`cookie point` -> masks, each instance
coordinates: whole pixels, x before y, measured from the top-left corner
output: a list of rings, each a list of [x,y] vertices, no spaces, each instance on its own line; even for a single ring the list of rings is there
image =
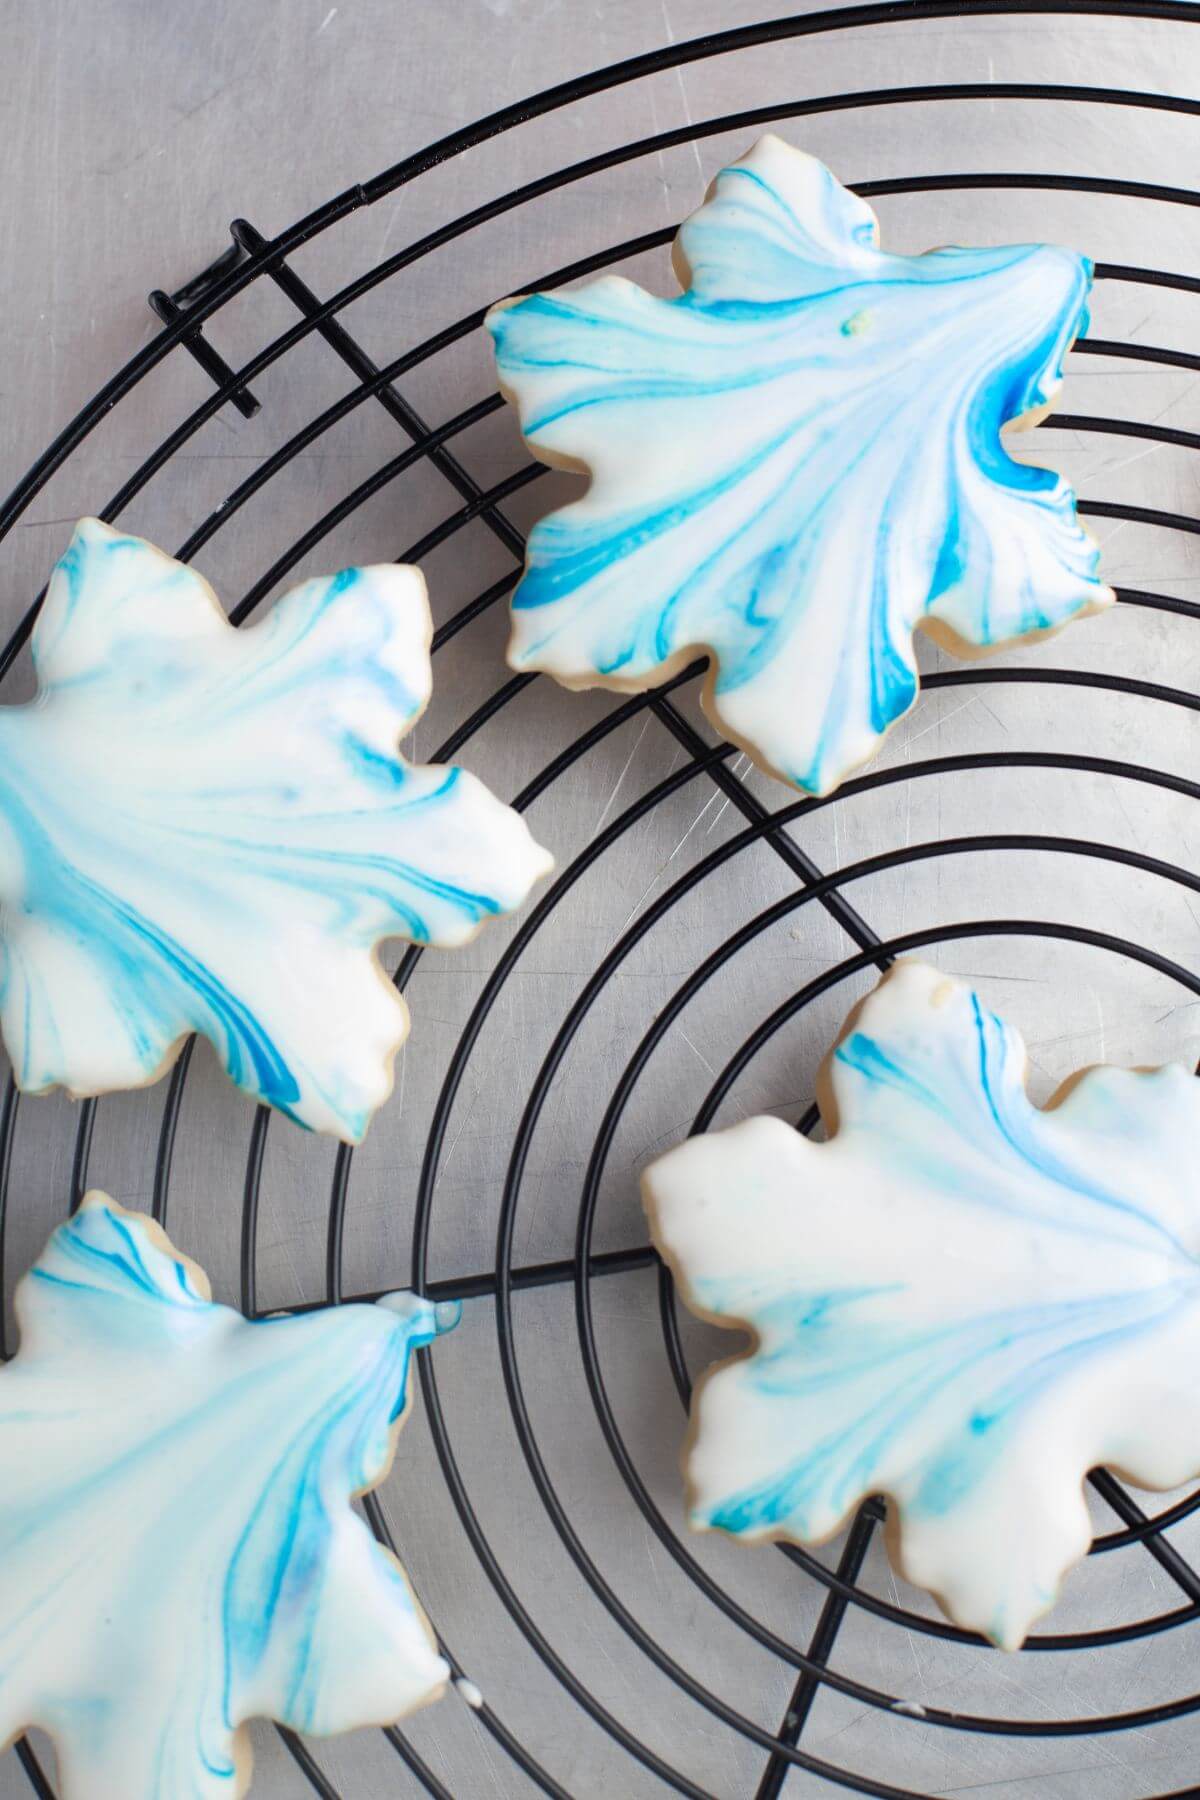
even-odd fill
[[[461,1300],[445,1300],[436,1303],[434,1307],[434,1323],[437,1333],[441,1335],[453,1330],[461,1321],[463,1309]]]
[[[432,1335],[443,1335],[456,1327],[462,1315],[462,1302],[457,1300],[447,1300],[434,1303],[412,1290],[398,1290],[382,1295],[375,1304],[407,1323],[430,1327]]]

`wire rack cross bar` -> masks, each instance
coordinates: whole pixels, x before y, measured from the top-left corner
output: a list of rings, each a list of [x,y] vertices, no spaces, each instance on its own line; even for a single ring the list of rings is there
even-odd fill
[[[462,498],[472,502],[480,499],[480,490],[444,444],[436,442],[429,427],[392,381],[375,387],[382,371],[339,319],[328,315],[325,305],[281,256],[268,261],[268,272],[284,294],[316,329],[361,383],[371,386],[376,399],[415,445],[421,445],[431,464],[449,481]],[[231,228],[237,242],[253,255],[269,256],[270,244],[248,221],[238,218]],[[497,509],[491,508],[485,520],[509,550],[519,557],[523,556],[523,539]]]
[[[867,1504],[859,1509],[848,1534],[837,1565],[838,1578],[848,1586],[853,1585],[859,1576],[874,1535],[878,1515]],[[808,1649],[809,1658],[816,1665],[828,1664],[849,1605],[846,1596],[831,1589],[826,1598]],[[795,1745],[804,1729],[819,1689],[819,1683],[812,1673],[805,1669],[799,1676],[777,1735],[783,1743]],[[755,1800],[778,1800],[789,1772],[788,1762],[773,1751],[756,1791]]]

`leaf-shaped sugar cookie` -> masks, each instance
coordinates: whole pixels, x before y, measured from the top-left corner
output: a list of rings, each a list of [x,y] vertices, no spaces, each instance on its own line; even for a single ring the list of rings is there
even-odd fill
[[[390,1089],[392,1060],[408,1029],[407,1011],[372,954],[391,935],[444,947],[465,943],[488,917],[517,907],[552,862],[517,815],[462,769],[406,765],[395,748],[430,696],[430,616],[419,571],[387,564],[307,581],[282,598],[259,624],[233,631],[203,578],[141,540],[85,519],[53,575],[32,643],[40,690],[32,705],[0,709],[0,1028],[21,1088],[38,1093],[58,1084],[81,1096],[138,1086],[158,1078],[190,1031],[209,1037],[235,1084],[307,1126],[357,1142]]]
[[[1039,416],[1055,401],[1065,352],[1083,325],[1092,265],[1067,249],[1030,245],[893,255],[878,250],[874,214],[815,160],[769,135],[716,179],[706,203],[681,228],[674,256],[684,295],[666,302],[615,276],[504,303],[489,314],[502,389],[518,406],[522,433],[542,461],[591,472],[587,493],[539,522],[529,540],[526,573],[513,598],[512,667],[545,670],[569,687],[649,688],[706,650],[713,659],[705,702],[713,723],[765,768],[815,794],[829,791],[868,756],[917,696],[916,625],[968,656],[1050,630],[1113,599],[1097,577],[1098,548],[1078,525],[1072,491],[1055,473],[1013,462],[999,440],[1004,422]]]
[[[56,1741],[62,1800],[234,1800],[250,1781],[246,1720],[266,1716],[316,1736],[393,1720],[438,1695],[450,1675],[399,1565],[378,1545],[348,1502],[384,1479],[404,1412],[410,1350],[452,1326],[458,1313],[402,1293],[378,1303],[250,1322],[210,1300],[207,1281],[151,1221],[94,1193],[54,1235],[17,1292],[20,1352],[0,1373],[0,1741],[37,1724]]]
[[[1087,1551],[1091,1532],[1081,1484],[1088,1469],[1107,1464],[1146,1488],[1170,1489],[1200,1474],[1200,1414],[1194,1395],[1200,1356],[1200,1082],[1178,1065],[1145,1072],[1095,1067],[1068,1083],[1044,1111],[1027,1098],[1023,1041],[964,986],[919,963],[901,962],[852,1017],[828,1065],[822,1112],[832,1140],[815,1146],[778,1119],[763,1116],[684,1143],[650,1166],[642,1180],[654,1236],[694,1311],[755,1333],[754,1350],[710,1374],[696,1394],[687,1467],[690,1523],[750,1538],[827,1539],[865,1495],[886,1492],[892,1557],[907,1579],[935,1593],[952,1618],[1013,1649],[1055,1598],[1062,1574]]]

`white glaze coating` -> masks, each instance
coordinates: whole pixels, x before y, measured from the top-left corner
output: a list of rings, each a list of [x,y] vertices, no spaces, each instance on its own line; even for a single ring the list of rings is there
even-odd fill
[[[441,1693],[450,1674],[399,1566],[376,1542],[348,1502],[386,1474],[404,1409],[410,1350],[451,1326],[458,1314],[410,1295],[254,1323],[209,1301],[207,1280],[151,1222],[94,1193],[54,1235],[17,1292],[20,1350],[0,1377],[0,1741],[35,1723],[55,1738],[62,1800],[230,1800],[246,1791],[251,1766],[243,1721],[268,1716],[317,1736],[395,1719]]]
[[[1054,629],[1113,600],[1096,575],[1098,549],[1079,527],[1072,490],[1055,473],[1014,463],[999,440],[1004,422],[1046,412],[1060,388],[1063,356],[1084,322],[1092,265],[1071,251],[1039,245],[937,250],[915,258],[880,252],[874,215],[818,162],[770,135],[717,177],[707,201],[680,230],[674,259],[686,293],[666,302],[611,274],[571,289],[506,302],[489,314],[502,390],[517,404],[523,435],[542,460],[591,472],[587,494],[539,522],[529,540],[526,574],[513,597],[512,667],[545,670],[570,687],[649,688],[706,649],[715,660],[705,701],[714,723],[767,769],[811,792],[828,792],[869,755],[917,695],[913,632],[918,623],[969,656]]]
[[[1024,1043],[964,986],[919,963],[901,962],[852,1017],[829,1062],[822,1111],[832,1141],[815,1146],[778,1118],[760,1117],[684,1143],[650,1166],[642,1180],[653,1231],[692,1308],[724,1325],[744,1324],[757,1335],[755,1350],[713,1371],[696,1394],[687,1467],[690,1523],[747,1537],[783,1536],[811,1544],[830,1536],[865,1495],[888,1494],[890,1547],[904,1575],[937,1595],[952,1618],[1013,1649],[1054,1599],[1063,1573],[1086,1552],[1091,1536],[1081,1483],[1089,1468],[1108,1464],[1143,1486],[1168,1490],[1199,1474],[1200,1250],[1200,1083],[1178,1065],[1140,1072],[1100,1066],[1081,1075],[1044,1111],[1027,1099]]]
[[[140,540],[85,519],[54,573],[32,640],[40,693],[30,706],[0,709],[0,1027],[21,1088],[38,1093],[58,1084],[81,1096],[141,1085],[160,1075],[189,1031],[208,1036],[236,1084],[307,1126],[357,1142],[390,1090],[392,1060],[409,1027],[406,1009],[372,954],[386,936],[451,947],[469,940],[487,917],[517,907],[551,863],[520,817],[462,769],[406,765],[395,746],[420,715],[430,693],[430,617],[420,572],[389,564],[307,581],[279,600],[259,624],[233,631],[202,577]]]

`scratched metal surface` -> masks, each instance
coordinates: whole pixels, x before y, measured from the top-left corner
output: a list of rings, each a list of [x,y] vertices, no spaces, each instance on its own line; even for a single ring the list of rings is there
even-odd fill
[[[457,124],[583,68],[773,9],[725,0],[440,0],[215,0],[206,7],[132,0],[10,0],[3,17],[0,483],[6,490],[59,426],[153,331],[145,291],[179,285],[213,257],[238,212],[268,233]],[[907,81],[1043,79],[1200,94],[1200,34],[1167,25],[974,18],[799,41],[662,75],[528,126],[358,216],[296,259],[320,293],[474,202],[596,148],[743,105]],[[631,919],[736,827],[729,805],[701,779],[623,836],[538,935],[483,1031],[451,1120],[436,1197],[431,1268],[443,1276],[490,1266],[508,1147],[529,1082],[583,980]],[[507,1417],[491,1301],[477,1300],[437,1355],[445,1413],[472,1501],[516,1591],[562,1656],[619,1720],[715,1797],[753,1794],[764,1756],[653,1670],[584,1587],[546,1519]],[[600,1438],[583,1378],[569,1288],[520,1296],[515,1311],[520,1369],[540,1446],[572,1522],[612,1586],[662,1644],[728,1703],[775,1730],[792,1679],[690,1586],[643,1526]],[[453,1511],[418,1403],[384,1501],[405,1560],[439,1628],[496,1711],[579,1800],[667,1791],[584,1716],[536,1660],[497,1600]],[[594,1007],[555,1080],[521,1191],[515,1260],[570,1255],[583,1165],[615,1077],[656,1011],[706,952],[788,887],[786,871],[762,846],[706,881],[631,956]],[[1194,185],[1200,123],[1159,114],[986,100],[811,117],[789,133],[851,181],[937,170],[1039,169]],[[354,306],[346,322],[380,363],[441,324],[573,257],[680,217],[744,133],[630,164],[477,233]],[[1190,1783],[1200,1765],[1198,1719],[1107,1737],[1009,1738],[944,1731],[821,1692],[805,1730],[804,1747],[861,1775],[938,1793],[1126,1800]],[[1200,1625],[1085,1654],[1003,1658],[903,1630],[852,1608],[836,1646],[835,1667],[920,1703],[1029,1719],[1129,1711],[1200,1688]],[[1198,864],[1190,802],[1102,777],[1024,770],[913,782],[821,812],[794,834],[824,868],[902,843],[984,830],[1064,832]],[[1028,1036],[1039,1095],[1083,1063],[1197,1061],[1200,1007],[1146,967],[1071,945],[986,938],[946,947],[943,965],[972,975]],[[635,1175],[648,1156],[683,1133],[712,1077],[755,1022],[848,947],[836,924],[811,907],[761,938],[687,1009],[639,1083],[608,1162],[596,1240],[602,1250],[644,1242]],[[1128,870],[1064,857],[988,854],[928,862],[860,884],[855,902],[881,933],[978,916],[1031,916],[1112,930],[1197,968],[1200,916],[1185,891]],[[459,1028],[512,928],[501,924],[463,953],[426,956],[409,991],[415,1023],[394,1099],[354,1162],[346,1235],[346,1292],[405,1282],[413,1197],[428,1118]],[[1198,726],[1184,709],[1090,691],[1001,685],[927,695],[886,747],[884,761],[1013,748],[1096,752],[1194,776]],[[893,246],[1047,236],[1113,260],[1200,273],[1197,215],[1184,207],[1094,196],[991,191],[889,198],[878,206]],[[226,408],[144,491],[123,521],[171,549],[241,478],[349,382],[328,348],[310,339],[255,384],[263,411],[248,424]],[[0,636],[36,592],[77,514],[99,507],[206,388],[195,365],[175,355],[72,456],[0,549]],[[389,418],[366,406],[298,458],[209,542],[198,562],[230,604],[315,517],[397,448]],[[201,1051],[187,1089],[167,1223],[226,1298],[235,1295],[237,1226],[251,1113]],[[596,1284],[597,1339],[622,1430],[659,1506],[677,1520],[680,1414],[661,1347],[653,1278],[644,1272]],[[332,1148],[278,1122],[269,1135],[258,1248],[260,1300],[279,1306],[320,1296]],[[657,722],[644,717],[607,739],[532,810],[536,832],[564,865],[683,754]],[[1044,430],[1026,452],[1061,466],[1085,494],[1197,513],[1200,458],[1173,446]],[[1167,614],[1122,609],[1009,660],[1124,673],[1193,689],[1200,664],[1200,626]],[[10,1286],[68,1203],[73,1107],[53,1097],[20,1108],[7,1245]],[[509,795],[610,703],[534,684],[460,758]],[[1073,357],[1063,407],[1200,429],[1196,378],[1154,363]],[[457,505],[436,473],[421,467],[332,534],[295,573],[396,555]],[[523,1796],[534,1789],[454,1695],[412,1721],[411,1739],[455,1796]],[[1071,1578],[1052,1626],[1079,1631],[1171,1609],[1183,1596],[1136,1546],[1095,1560]],[[860,982],[819,1005],[754,1061],[721,1115],[804,1109],[818,1056]],[[796,1642],[808,1641],[823,1594],[774,1555],[702,1540],[694,1553],[743,1605]],[[409,750],[426,753],[502,679],[503,618],[495,611],[458,637],[437,662],[437,695]],[[148,1204],[161,1090],[100,1104],[90,1177],[129,1205]],[[1200,599],[1200,539],[1099,520],[1109,580]],[[1111,283],[1097,293],[1095,333],[1195,350],[1200,301]],[[322,1746],[319,1761],[345,1800],[418,1792],[377,1732]],[[426,561],[439,619],[504,571],[502,552],[477,524]],[[442,419],[487,389],[484,346],[475,340],[415,376],[410,398]],[[261,281],[212,330],[235,364],[291,321],[285,302]],[[518,465],[513,423],[498,416],[460,442],[462,460],[485,485]],[[256,1730],[257,1794],[272,1800],[307,1790],[271,1731]],[[510,505],[525,526],[558,490],[541,482]],[[1,1800],[31,1791],[12,1753],[0,1758]],[[899,1591],[876,1544],[863,1579],[885,1597]],[[665,251],[627,269],[666,292]],[[787,1795],[834,1792],[811,1774],[792,1773]],[[782,791],[739,764],[752,793],[778,805]],[[1180,1551],[1200,1555],[1200,1521],[1171,1534]],[[0,698],[28,691],[23,665]],[[697,1364],[712,1339],[690,1334]]]

